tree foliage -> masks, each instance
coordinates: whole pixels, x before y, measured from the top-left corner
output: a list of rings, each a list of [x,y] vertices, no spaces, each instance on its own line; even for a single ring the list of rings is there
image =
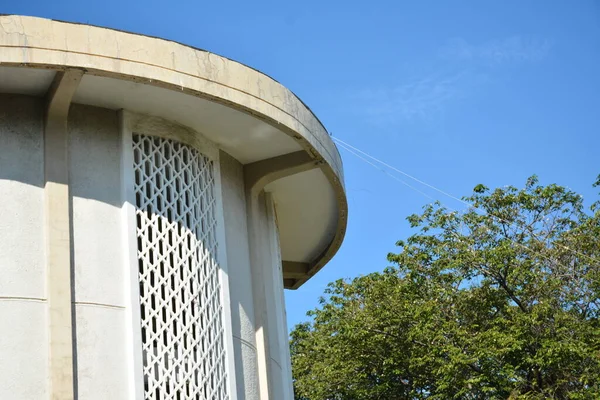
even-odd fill
[[[297,325],[290,336],[295,390],[298,399],[320,400],[403,399],[599,399],[600,392],[600,202],[594,203],[589,211],[585,211],[582,196],[558,185],[541,186],[533,175],[522,189],[507,187],[491,190],[482,185],[476,186],[471,196],[463,198],[473,206],[465,212],[452,211],[437,203],[426,206],[422,214],[408,217],[411,226],[419,230],[405,241],[398,241],[399,253],[387,255],[393,267],[349,281],[339,280],[330,284],[319,308],[309,312],[312,321]]]

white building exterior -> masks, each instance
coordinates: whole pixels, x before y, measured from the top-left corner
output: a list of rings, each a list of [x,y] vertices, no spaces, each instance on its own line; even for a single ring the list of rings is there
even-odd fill
[[[347,209],[340,156],[326,131],[316,117],[294,94],[264,74],[218,55],[165,40],[91,26],[20,16],[0,16],[0,333],[0,399],[109,399],[293,399],[283,288],[296,289],[320,269],[338,250],[345,232]]]

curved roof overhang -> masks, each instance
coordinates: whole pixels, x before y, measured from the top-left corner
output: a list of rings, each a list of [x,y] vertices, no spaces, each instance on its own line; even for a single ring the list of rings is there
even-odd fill
[[[285,287],[294,289],[300,286],[328,262],[339,249],[346,230],[347,207],[341,158],[326,130],[317,118],[297,96],[270,77],[235,61],[204,51],[166,40],[104,28],[31,17],[4,15],[0,19],[0,92],[44,96],[57,71],[76,68],[85,72],[72,102],[114,109],[125,109],[166,119],[188,127],[207,138],[246,166],[303,154],[318,168],[300,169],[293,174],[283,174],[269,181],[265,189],[272,193],[277,209]]]

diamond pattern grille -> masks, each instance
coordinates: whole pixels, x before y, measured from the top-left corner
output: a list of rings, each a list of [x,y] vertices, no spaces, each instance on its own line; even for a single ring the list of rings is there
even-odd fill
[[[227,400],[224,340],[220,294],[219,266],[216,260],[217,250],[215,204],[215,181],[212,161],[190,146],[171,140],[134,133],[133,141],[139,274],[143,353],[143,363],[145,398],[159,400],[208,399]]]

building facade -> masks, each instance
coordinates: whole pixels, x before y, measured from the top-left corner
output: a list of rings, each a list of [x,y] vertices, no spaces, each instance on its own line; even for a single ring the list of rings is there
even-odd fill
[[[217,55],[165,40],[92,26],[19,16],[0,16],[0,243],[0,399],[274,399],[293,399],[283,289],[297,289],[329,261],[342,243],[347,213],[341,158],[321,122],[294,94],[263,73]]]

